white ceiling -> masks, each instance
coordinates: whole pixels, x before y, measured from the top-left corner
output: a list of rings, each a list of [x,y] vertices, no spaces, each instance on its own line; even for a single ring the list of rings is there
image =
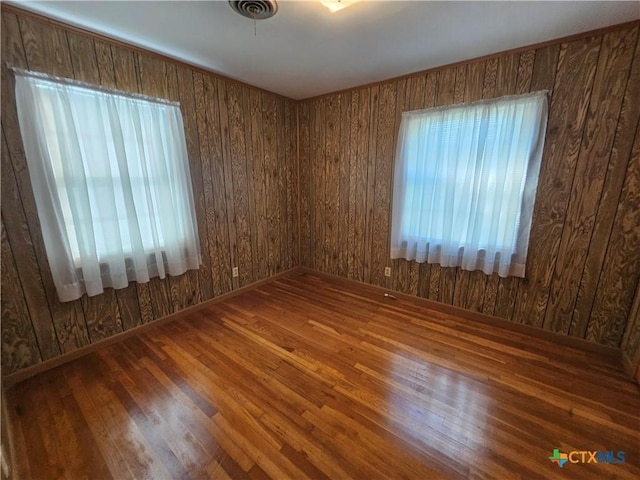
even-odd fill
[[[204,68],[294,99],[302,99],[531,44],[640,18],[640,1],[506,2],[362,1],[333,14],[317,1],[280,1],[278,13],[270,19],[257,21],[255,37],[253,21],[234,13],[226,1],[126,1],[30,1],[8,2]]]

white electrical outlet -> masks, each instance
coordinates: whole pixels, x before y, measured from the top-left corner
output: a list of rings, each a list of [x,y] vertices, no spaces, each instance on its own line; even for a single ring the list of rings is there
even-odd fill
[[[391,275],[391,267],[385,267],[385,277],[390,277]]]
[[[238,277],[239,275],[238,267],[233,267],[232,273],[233,277]]]

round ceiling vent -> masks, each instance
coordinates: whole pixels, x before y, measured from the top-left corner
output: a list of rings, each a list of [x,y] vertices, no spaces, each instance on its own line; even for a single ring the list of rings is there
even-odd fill
[[[229,3],[232,9],[241,15],[248,18],[255,20],[267,19],[275,15],[278,9],[277,2],[274,0],[239,0],[235,1],[229,0]]]

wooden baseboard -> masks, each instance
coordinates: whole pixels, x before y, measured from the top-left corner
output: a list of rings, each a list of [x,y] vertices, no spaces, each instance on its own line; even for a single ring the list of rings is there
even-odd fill
[[[596,353],[603,355],[622,365],[622,358],[621,349],[594,343],[583,339],[523,324],[515,323],[508,320],[465,309],[451,305],[396,291],[359,281],[342,277],[301,266],[299,270],[331,280],[338,284],[342,284],[347,288],[351,285],[357,284],[361,288],[368,288],[373,292],[382,295],[387,292],[399,299],[410,302],[445,313],[453,314],[461,318],[494,326],[550,341],[566,346]]]
[[[622,364],[625,371],[637,384],[640,384],[640,357],[634,359],[630,358],[623,354],[622,355]]]
[[[125,339],[148,331],[159,326],[179,319],[194,312],[204,309],[212,305],[255,289],[261,286],[274,281],[281,277],[297,271],[299,266],[288,270],[221,295],[161,318],[149,323],[143,324],[67,353],[61,355],[8,375],[2,379],[2,391],[16,384],[43,372],[47,371]]]

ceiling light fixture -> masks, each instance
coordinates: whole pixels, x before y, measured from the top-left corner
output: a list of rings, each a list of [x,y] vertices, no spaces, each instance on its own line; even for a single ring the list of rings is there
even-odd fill
[[[343,9],[357,2],[359,0],[318,0],[333,13]]]

